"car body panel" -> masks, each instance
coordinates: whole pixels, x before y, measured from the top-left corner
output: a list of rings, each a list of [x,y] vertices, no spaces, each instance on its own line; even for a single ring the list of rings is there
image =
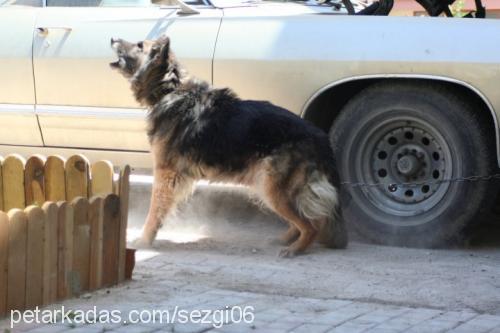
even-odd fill
[[[36,26],[48,29],[48,33],[44,35],[36,33],[34,43],[34,68],[37,97],[37,111],[46,146],[56,146],[97,148],[140,151],[147,151],[149,147],[145,133],[145,113],[136,102],[130,92],[129,83],[120,75],[111,71],[108,64],[114,60],[110,47],[110,37],[118,37],[133,41],[147,39],[154,39],[165,33],[171,36],[174,44],[187,68],[201,78],[211,81],[212,65],[211,61],[222,12],[214,9],[202,10],[200,15],[192,16],[179,16],[175,7],[162,8],[155,6],[137,8],[64,8],[56,7],[43,9],[37,18]]]
[[[359,17],[316,15],[308,15],[283,18],[278,15],[247,19],[243,8],[226,9],[214,59],[214,84],[220,86],[230,86],[245,98],[270,100],[300,114],[309,99],[326,86],[338,81],[365,75],[384,76],[390,74],[415,74],[439,76],[466,82],[483,92],[497,110],[500,106],[500,92],[491,82],[500,82],[500,44],[490,42],[500,30],[500,21],[488,20],[453,20],[437,18]],[[474,47],[467,47],[450,37],[457,31],[470,37],[489,33],[492,37],[476,39]],[[232,46],[239,42],[237,49]]]
[[[144,7],[138,8],[60,8],[18,9],[36,13],[36,27],[53,27],[45,37],[35,33],[33,44],[34,69],[37,101],[35,111],[38,116],[46,146],[103,150],[123,150],[131,153],[147,151],[149,147],[144,132],[145,111],[132,99],[128,82],[107,67],[113,57],[109,44],[109,37],[120,37],[131,40],[154,38],[165,32],[171,37],[173,50],[189,72],[220,87],[231,87],[243,98],[267,100],[302,115],[320,93],[333,86],[368,78],[421,78],[461,84],[479,95],[490,109],[490,116],[496,127],[498,140],[498,121],[500,110],[500,44],[494,42],[500,30],[500,21],[437,18],[381,17],[352,17],[323,6],[307,6],[295,3],[225,2],[217,1],[218,8],[200,6],[198,15],[179,15],[175,8]],[[10,144],[16,140],[0,137],[0,144]],[[1,94],[0,103],[7,99]]]
[[[500,31],[500,20],[453,20],[442,18],[360,17],[308,14],[291,16],[283,19],[281,11],[271,12],[261,5],[249,18],[245,8],[225,8],[214,60],[214,84],[218,86],[230,86],[244,98],[269,100],[290,110],[295,113],[303,115],[307,107],[316,96],[329,87],[346,82],[366,78],[420,78],[458,83],[472,90],[482,98],[490,109],[490,115],[496,127],[497,151],[500,165],[500,149],[498,128],[500,108],[500,91],[494,83],[500,84],[500,44],[491,42]],[[461,40],[474,40],[474,47],[469,47],[452,37],[459,36]],[[236,48],[232,46],[241,40],[245,41]]]
[[[0,71],[1,75],[0,80],[0,142],[4,144],[33,145],[43,145],[39,128],[34,109],[35,99],[35,93],[32,66],[32,38],[37,8],[1,8],[0,13],[0,24],[4,33],[0,34]]]

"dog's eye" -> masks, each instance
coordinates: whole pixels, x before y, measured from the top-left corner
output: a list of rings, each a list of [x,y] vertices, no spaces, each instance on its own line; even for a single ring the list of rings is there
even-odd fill
[[[143,42],[139,42],[137,43],[138,49],[139,47],[142,51],[143,47]]]

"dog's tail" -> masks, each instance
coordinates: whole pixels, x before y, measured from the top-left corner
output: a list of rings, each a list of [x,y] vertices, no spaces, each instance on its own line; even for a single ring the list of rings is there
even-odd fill
[[[299,193],[297,197],[297,206],[300,213],[303,217],[309,220],[318,231],[318,242],[328,247],[335,248],[346,248],[348,241],[347,230],[342,215],[340,206],[338,189],[329,181],[327,175],[315,172]]]

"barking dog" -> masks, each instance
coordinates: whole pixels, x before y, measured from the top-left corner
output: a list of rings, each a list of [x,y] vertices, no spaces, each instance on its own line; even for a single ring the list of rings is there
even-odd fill
[[[290,257],[302,252],[316,239],[327,246],[334,248],[345,248],[347,244],[347,233],[340,213],[338,189],[339,182],[329,141],[325,134],[289,111],[264,101],[240,100],[231,89],[217,89],[204,82],[188,76],[181,68],[170,48],[169,37],[162,37],[157,40],[132,43],[119,39],[111,39],[111,45],[119,60],[109,65],[130,80],[132,90],[138,102],[149,109],[148,118],[148,134],[154,161],[154,181],[150,209],[143,230],[142,242],[152,244],[164,217],[175,208],[176,203],[185,198],[192,192],[193,183],[198,179],[247,185],[272,210],[289,223],[289,229],[280,239],[281,243],[290,245],[279,253],[284,257]]]

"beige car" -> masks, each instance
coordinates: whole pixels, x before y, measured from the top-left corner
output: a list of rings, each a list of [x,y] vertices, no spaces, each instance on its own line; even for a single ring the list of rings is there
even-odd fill
[[[189,2],[191,8],[153,4],[145,0],[0,0],[0,154],[17,153],[70,154],[81,151],[92,159],[102,158],[139,167],[150,167],[150,160],[144,128],[145,111],[133,101],[127,82],[107,67],[113,57],[109,44],[110,37],[138,40],[153,38],[165,33],[171,37],[174,51],[191,73],[218,86],[229,86],[245,98],[271,101],[296,113],[330,133],[343,186],[342,197],[345,218],[366,236],[381,243],[415,246],[435,246],[458,238],[464,228],[479,220],[494,198],[496,182],[468,177],[489,176],[497,172],[499,157],[500,67],[500,21],[488,20],[431,18],[363,17],[345,15],[345,9],[316,3],[223,0],[208,2]]]

